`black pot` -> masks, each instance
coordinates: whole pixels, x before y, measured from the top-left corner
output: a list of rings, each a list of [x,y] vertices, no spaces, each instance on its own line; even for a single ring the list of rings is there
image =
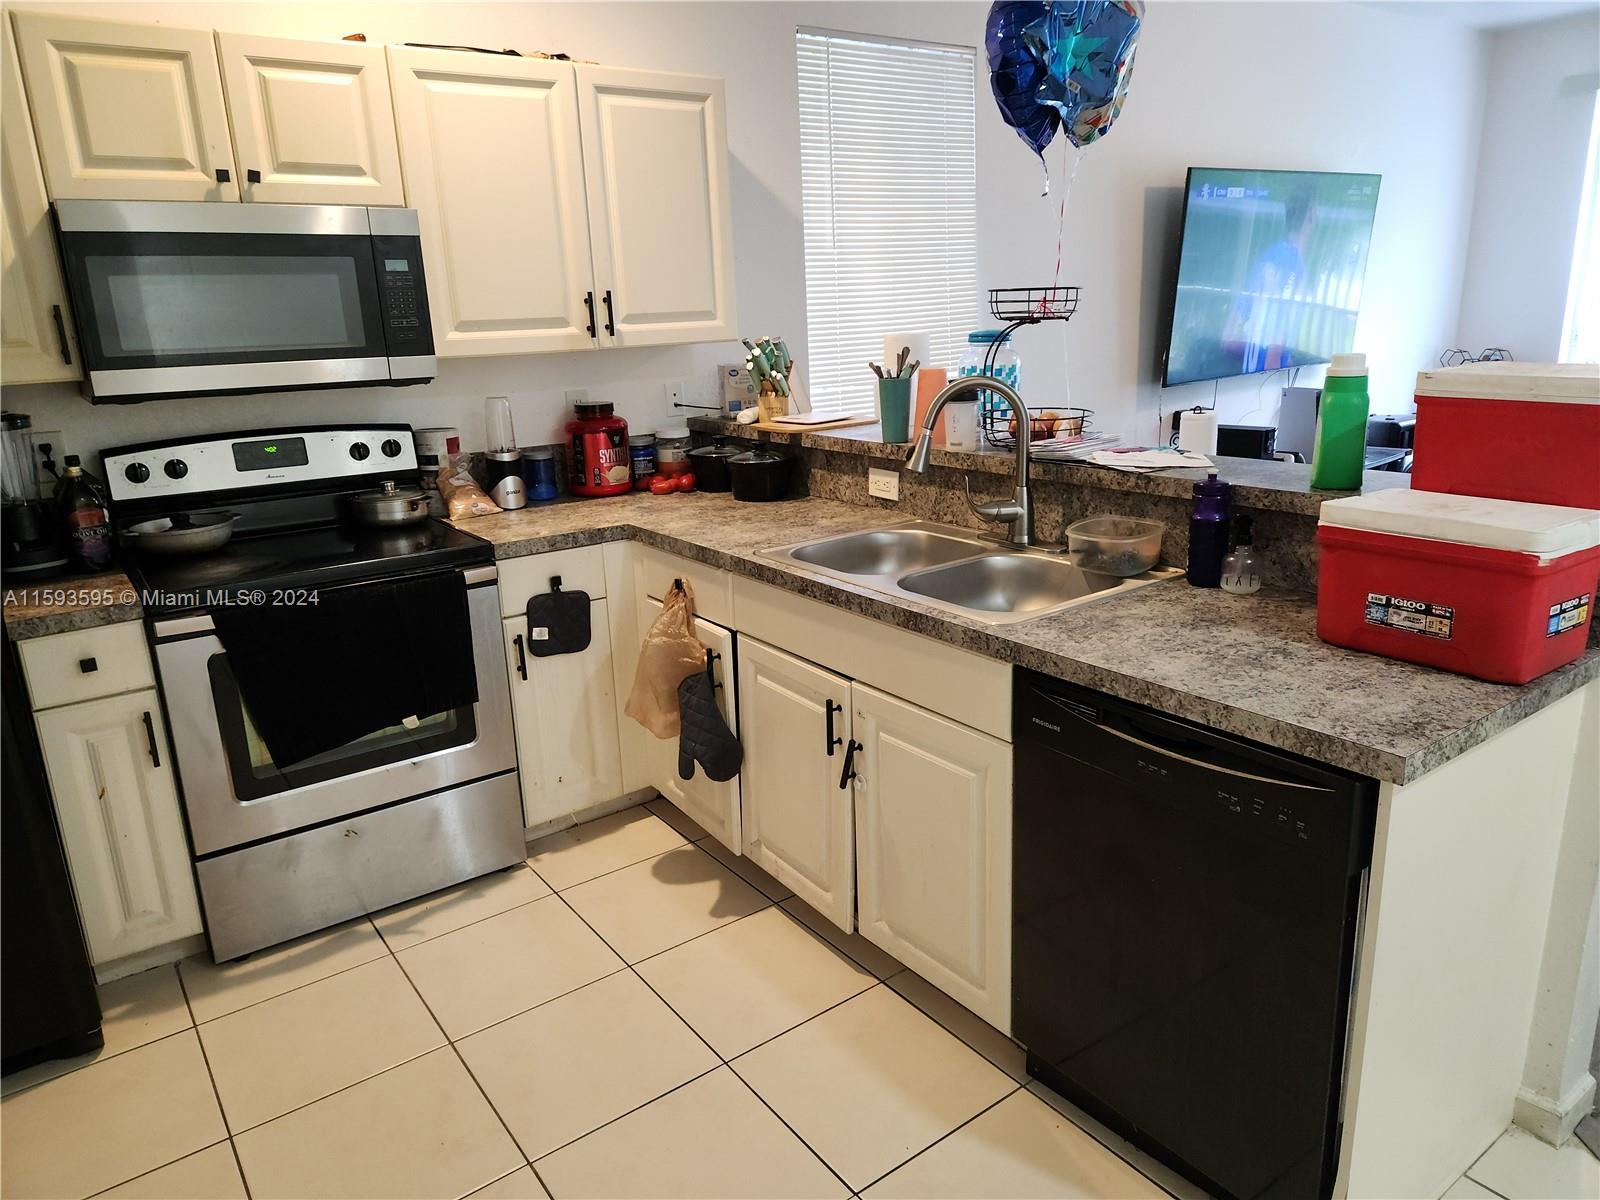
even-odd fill
[[[697,490],[709,492],[729,492],[732,486],[727,461],[740,453],[737,449],[724,445],[719,438],[715,444],[692,449],[689,453],[696,479]]]
[[[727,458],[727,466],[731,476],[732,490],[736,500],[759,502],[781,500],[787,496],[793,460],[763,447],[758,447],[750,451]]]

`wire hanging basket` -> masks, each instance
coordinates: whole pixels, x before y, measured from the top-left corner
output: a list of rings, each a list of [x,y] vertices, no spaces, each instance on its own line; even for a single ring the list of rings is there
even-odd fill
[[[989,291],[991,315],[1005,326],[998,337],[991,342],[985,355],[983,373],[994,374],[999,350],[1019,327],[1051,321],[1067,321],[1076,313],[1081,288],[1071,285],[1053,285],[1046,287],[993,288]],[[1003,449],[1014,448],[1019,431],[1012,410],[1000,397],[988,391],[979,391],[976,403],[980,433],[988,445]],[[1094,410],[1078,407],[1068,407],[1031,414],[1029,437],[1031,441],[1081,438],[1091,427]]]

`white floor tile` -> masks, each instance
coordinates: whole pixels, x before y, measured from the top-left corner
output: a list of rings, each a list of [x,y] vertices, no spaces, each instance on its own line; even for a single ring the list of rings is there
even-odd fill
[[[886,979],[905,969],[903,965],[886,952],[856,933],[846,933],[828,919],[798,897],[783,900],[781,906],[784,911],[871,972],[879,979]]]
[[[549,896],[403,950],[396,956],[448,1036],[457,1039],[614,972],[624,964],[557,896]]]
[[[765,909],[639,963],[636,970],[725,1058],[733,1058],[875,984],[875,978],[777,909]]]
[[[229,1126],[236,1134],[446,1044],[444,1035],[393,958],[387,956],[204,1024],[199,1031]]]
[[[890,987],[1019,1083],[1028,1083],[1025,1051],[1008,1037],[908,968],[887,980]]]
[[[409,1198],[463,1196],[501,1178],[522,1164],[522,1157],[452,1049],[445,1047],[235,1137],[235,1143],[254,1200],[368,1197]]]
[[[218,965],[206,953],[183,961],[179,967],[195,1019],[201,1023],[383,956],[388,952],[369,919],[362,918],[257,952],[241,960]]]
[[[793,1197],[845,1197],[849,1192],[725,1066],[704,1076],[539,1161],[536,1169],[555,1198],[647,1198],[651,1200],[756,1200]]]
[[[937,1197],[1006,1200],[1029,1198],[1065,1200],[1123,1200],[1164,1197],[1164,1192],[1036,1097],[1020,1089],[861,1193],[871,1200],[917,1200]]]
[[[101,1193],[101,1197],[119,1200],[246,1200],[246,1193],[231,1144],[222,1142]]]
[[[1208,1193],[1155,1160],[1038,1081],[1033,1079],[1027,1086],[1029,1093],[1040,1099],[1144,1176],[1152,1180],[1177,1200],[1210,1200]]]
[[[91,1054],[42,1063],[4,1077],[0,1084],[0,1095],[9,1095],[49,1079],[181,1031],[193,1024],[175,966],[168,965],[104,984],[97,990],[102,1013],[103,1048]]]
[[[570,888],[561,897],[624,959],[633,963],[754,912],[771,902],[696,847],[684,846]]]
[[[0,1101],[0,1193],[10,1197],[84,1197],[134,1178],[224,1139],[227,1134],[195,1032],[191,1029],[99,1062]]]
[[[1011,1080],[888,988],[875,987],[735,1060],[733,1067],[853,1189],[869,1185],[1017,1087]]]
[[[716,1055],[632,972],[622,971],[470,1036],[458,1044],[463,1058],[528,1158],[536,1159],[719,1065]]]
[[[371,918],[391,951],[398,951],[550,894],[550,888],[524,864],[491,874],[386,910]]]
[[[794,896],[793,892],[746,856],[734,854],[713,837],[697,843],[699,847],[774,902],[780,902]]]
[[[526,1165],[516,1171],[471,1194],[466,1200],[548,1200],[548,1194],[540,1184],[533,1170]]]
[[[1462,1176],[1441,1196],[1440,1200],[1499,1200],[1498,1194],[1475,1182],[1466,1176]]]
[[[1575,1138],[1558,1149],[1517,1127],[1512,1127],[1468,1170],[1467,1177],[1510,1200],[1593,1200],[1600,1195],[1600,1162]]]
[[[531,848],[529,864],[551,888],[561,890],[686,844],[685,840],[669,826],[642,807],[635,807],[588,822],[542,839]]]
[[[653,799],[646,802],[644,807],[670,826],[686,840],[697,842],[712,835],[663,796],[658,795]]]

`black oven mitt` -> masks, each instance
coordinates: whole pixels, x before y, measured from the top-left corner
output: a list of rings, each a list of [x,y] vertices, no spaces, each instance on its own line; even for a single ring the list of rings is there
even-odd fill
[[[529,653],[536,658],[580,652],[588,647],[591,641],[590,596],[584,591],[561,591],[561,576],[551,576],[551,591],[532,596],[526,604],[527,644]]]
[[[742,746],[727,724],[716,703],[714,682],[709,671],[698,671],[681,681],[678,690],[680,721],[678,773],[685,780],[692,779],[697,761],[708,779],[717,782],[729,781],[738,773],[742,760]]]

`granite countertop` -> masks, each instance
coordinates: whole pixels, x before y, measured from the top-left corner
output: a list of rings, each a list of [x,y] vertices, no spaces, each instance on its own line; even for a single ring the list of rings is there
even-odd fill
[[[1357,493],[1311,490],[1309,465],[1267,460],[1212,456],[1219,475],[1234,485],[1234,503],[1245,507],[1317,516],[1323,501]],[[884,443],[879,425],[872,424],[817,431],[773,432],[742,425],[730,419],[695,417],[687,422],[698,433],[749,440],[757,440],[902,462],[910,455],[911,443]],[[1030,482],[1057,482],[1190,499],[1194,483],[1207,477],[1207,470],[1177,469],[1141,474],[1088,464],[1033,458],[1030,467]],[[976,452],[958,452],[935,447],[930,463],[955,469],[1010,475],[1014,473],[1013,451],[988,447]],[[1410,476],[1397,472],[1365,471],[1362,492],[1410,486]]]
[[[568,501],[460,522],[460,528],[495,543],[497,559],[630,538],[969,649],[1381,780],[1407,784],[1600,675],[1600,650],[1522,687],[1499,685],[1327,645],[1315,635],[1315,597],[1304,593],[1266,592],[1242,598],[1173,580],[1029,621],[994,627],[759,556],[772,546],[896,523],[890,512],[804,497],[772,504],[741,504],[726,494],[653,495],[638,493],[604,500]]]
[[[13,640],[20,640],[89,627],[139,620],[143,612],[131,582],[124,572],[115,570],[98,574],[19,583],[7,578],[1,590],[5,634]]]

